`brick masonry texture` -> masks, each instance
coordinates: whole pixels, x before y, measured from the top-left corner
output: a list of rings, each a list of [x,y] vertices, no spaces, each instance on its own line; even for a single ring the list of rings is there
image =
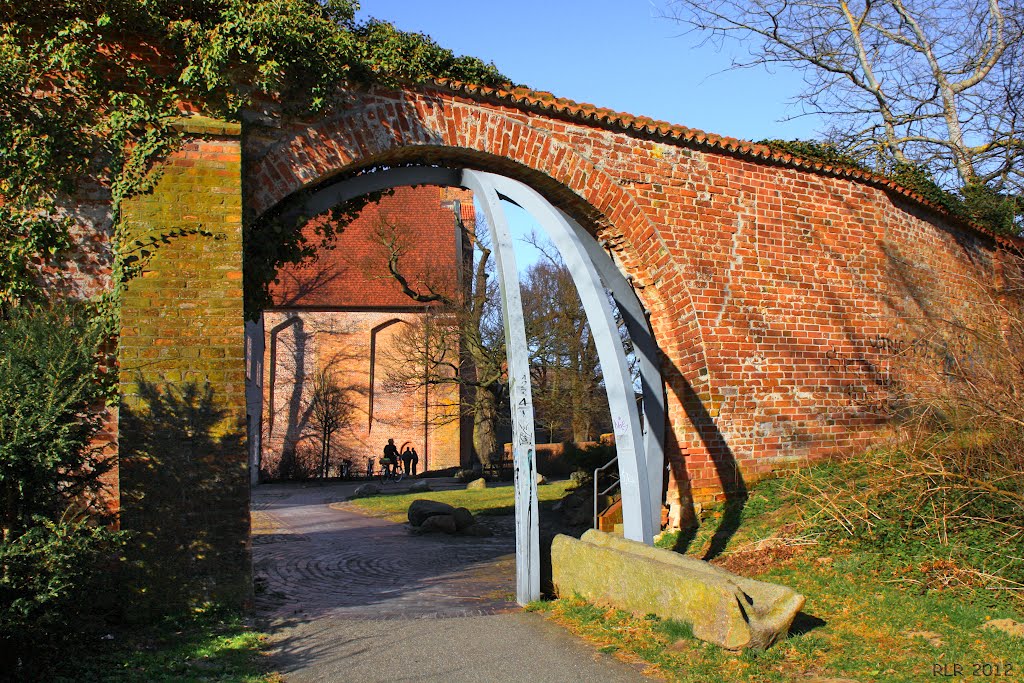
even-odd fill
[[[410,286],[417,291],[427,292],[429,287],[451,295],[458,291],[456,260],[456,225],[452,210],[442,205],[442,201],[452,201],[436,187],[396,188],[394,193],[364,207],[358,217],[338,232],[329,249],[321,249],[314,258],[299,264],[287,264],[280,268],[270,290],[274,309],[307,307],[417,309],[423,306],[403,293],[399,284],[388,271],[388,251],[382,240],[394,239],[401,252],[398,268],[410,281]],[[320,240],[314,230],[325,218],[312,220],[303,229],[310,244],[318,244]],[[471,193],[464,191],[460,201],[472,208]]]
[[[409,163],[440,163],[482,169],[521,179],[578,220],[608,247],[649,310],[667,385],[670,478],[667,495],[678,523],[688,506],[742,491],[754,478],[828,454],[855,454],[885,431],[896,352],[919,345],[948,323],[992,323],[988,296],[1007,276],[1006,244],[946,219],[888,183],[767,153],[753,145],[646,123],[583,107],[442,84],[407,90],[352,92],[338,113],[309,123],[270,118],[274,125],[235,125],[203,119],[188,128],[185,146],[166,161],[158,187],[124,206],[126,228],[137,237],[171,235],[146,254],[142,274],[130,282],[123,300],[119,360],[123,398],[117,415],[120,470],[122,525],[137,532],[132,557],[146,598],[172,605],[206,597],[244,603],[251,595],[242,305],[242,220],[252,223],[298,191],[360,169]],[[109,221],[103,202],[84,201],[80,209],[98,230],[87,236],[67,272],[66,292],[86,297],[109,286]],[[943,362],[923,353],[920,363]]]
[[[162,176],[152,193],[135,197],[124,205],[124,229],[130,239],[157,238],[156,246],[142,255],[142,272],[128,283],[122,302],[119,360],[122,398],[119,413],[121,526],[136,533],[129,558],[140,591],[138,607],[164,609],[211,599],[239,605],[251,599],[247,460],[245,446],[245,415],[242,286],[241,151],[238,137],[212,135],[190,138],[162,166]]]
[[[245,142],[249,160],[247,214],[253,220],[297,191],[344,172],[408,162],[437,163],[485,169],[527,182],[585,225],[610,248],[650,313],[667,384],[671,503],[704,502],[744,488],[752,480],[815,457],[854,453],[868,445],[887,424],[889,368],[893,348],[919,340],[942,319],[978,320],[1000,256],[994,239],[946,220],[898,190],[870,180],[716,147],[705,140],[665,135],[649,129],[628,130],[595,116],[539,113],[515,99],[442,87],[353,94],[343,112],[326,119],[252,131]]]
[[[419,453],[419,472],[461,465],[457,386],[432,387],[426,397],[422,388],[398,390],[387,385],[387,367],[395,361],[388,351],[394,346],[394,337],[415,322],[420,313],[385,311],[302,311],[269,311],[264,314],[267,354],[265,359],[261,476],[266,479],[315,476],[321,443],[309,415],[310,383],[314,370],[329,369],[353,406],[347,422],[332,438],[332,465],[339,467],[341,459],[349,459],[358,474],[365,470],[367,457],[379,458],[389,437],[401,448],[407,443]]]
[[[463,465],[463,458],[457,385],[399,388],[388,384],[392,364],[410,362],[395,341],[414,329],[425,308],[406,295],[388,271],[389,252],[383,241],[394,239],[400,252],[398,267],[413,288],[421,292],[440,291],[454,297],[459,289],[457,235],[453,201],[458,201],[462,222],[472,228],[472,198],[469,192],[437,187],[397,188],[394,193],[364,207],[359,216],[337,231],[329,249],[321,249],[310,261],[282,266],[271,288],[272,308],[264,313],[265,352],[261,380],[263,393],[262,408],[260,475],[263,479],[316,477],[322,443],[309,412],[314,372],[329,371],[345,392],[351,408],[343,428],[331,438],[332,466],[337,467],[347,458],[356,472],[365,471],[368,458],[378,459],[388,438],[394,438],[400,449],[407,443],[419,453],[419,472]],[[307,239],[315,245],[319,240],[315,230],[328,218],[319,216],[302,227]]]

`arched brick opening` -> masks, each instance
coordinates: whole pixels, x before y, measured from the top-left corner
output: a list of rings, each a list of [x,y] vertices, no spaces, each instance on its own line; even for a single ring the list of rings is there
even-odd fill
[[[885,355],[870,340],[912,335],[907,326],[942,308],[963,309],[992,275],[996,245],[990,238],[949,222],[888,181],[775,154],[761,147],[570,103],[457,86],[353,93],[343,112],[321,121],[286,123],[272,130],[255,130],[247,139],[247,220],[254,221],[300,192],[371,167],[414,163],[456,166],[492,172],[524,182],[574,218],[606,245],[635,285],[663,354],[662,370],[667,386],[668,427],[666,448],[671,457],[671,495],[703,502],[734,492],[741,499],[750,480],[817,456],[853,452],[867,445],[883,425]],[[925,311],[910,290],[923,287],[933,301]]]
[[[829,453],[856,454],[887,424],[885,383],[893,349],[912,347],[942,318],[969,322],[985,317],[983,302],[1000,280],[1001,249],[1021,247],[960,224],[883,178],[796,159],[762,147],[590,107],[512,91],[511,94],[452,84],[394,91],[352,92],[340,113],[310,123],[254,116],[244,127],[193,117],[180,124],[186,137],[182,149],[168,157],[153,192],[127,200],[124,208],[125,237],[153,238],[175,233],[140,264],[140,275],[125,286],[119,348],[122,524],[162,542],[148,544],[147,553],[181,559],[178,577],[203,576],[185,591],[166,561],[151,566],[173,578],[161,581],[171,600],[187,594],[245,597],[251,588],[242,568],[249,559],[245,460],[235,457],[236,440],[246,431],[242,340],[242,221],[252,225],[287,199],[317,185],[373,166],[440,162],[520,179],[597,236],[631,276],[662,350],[662,370],[668,384],[668,453],[682,455],[673,461],[674,493],[702,503],[771,471]],[[206,458],[202,440],[172,423],[152,433],[154,411],[198,411],[208,421],[204,437],[221,445],[223,457]],[[166,473],[189,474],[168,484]]]
[[[382,374],[380,367],[382,358],[378,343],[380,335],[388,329],[392,334],[397,330],[396,325],[408,325],[407,321],[400,318],[392,318],[370,328],[369,389],[367,417],[368,424],[372,426],[375,416],[375,411],[379,410],[378,401],[379,393],[384,391],[382,383]]]
[[[650,323],[656,339],[671,336],[671,343],[662,349],[662,363],[670,407],[665,446],[670,467],[665,495],[676,519],[692,514],[685,454],[690,461],[714,468],[706,473],[716,491],[729,493],[745,491],[736,462],[684,370],[706,367],[700,330],[684,279],[670,278],[672,298],[667,304],[650,283],[658,279],[665,264],[656,262],[654,254],[668,260],[661,236],[628,191],[567,144],[538,144],[518,150],[499,142],[495,153],[494,140],[530,138],[529,128],[521,122],[484,112],[478,117],[462,117],[463,127],[447,128],[447,141],[421,131],[413,134],[411,125],[394,125],[359,108],[275,143],[250,170],[250,222],[285,208],[293,198],[363,171],[412,164],[425,164],[485,171],[518,180],[540,192],[550,203],[566,212],[599,239],[629,278],[640,301],[650,313]],[[414,107],[401,112],[388,112],[400,118],[415,116]],[[431,144],[452,141],[473,147]],[[381,126],[367,133],[365,123]]]

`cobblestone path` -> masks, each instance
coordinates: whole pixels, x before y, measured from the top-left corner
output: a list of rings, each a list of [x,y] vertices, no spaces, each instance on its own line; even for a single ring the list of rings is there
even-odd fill
[[[265,485],[254,488],[252,506],[254,567],[258,585],[257,610],[271,636],[270,650],[272,665],[290,683],[441,681],[448,683],[556,682],[573,681],[644,682],[639,668],[598,652],[538,614],[522,612],[514,602],[514,543],[510,537],[459,538],[440,535],[412,536],[403,525],[328,507],[350,496],[355,484]]]
[[[476,616],[514,609],[514,541],[509,538],[472,538],[410,535],[405,526],[328,507],[330,503],[344,498],[354,486],[342,484],[301,488],[290,486],[261,487],[253,502],[253,537],[255,572],[262,588],[256,603],[262,614],[283,618],[299,612],[310,614],[330,613],[335,618],[373,619]]]

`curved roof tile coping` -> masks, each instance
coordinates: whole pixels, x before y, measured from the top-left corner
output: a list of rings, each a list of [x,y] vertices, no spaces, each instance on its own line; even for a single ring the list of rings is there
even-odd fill
[[[1006,247],[1024,251],[1024,239],[998,235],[977,224],[954,215],[944,208],[886,177],[852,167],[837,166],[793,155],[768,146],[669,123],[557,97],[550,93],[519,87],[506,90],[477,85],[449,79],[434,79],[431,83],[435,86],[480,100],[489,99],[520,108],[531,109],[585,123],[596,123],[606,126],[653,135],[675,143],[722,149],[737,155],[758,160],[765,160],[813,172],[844,177],[889,190],[906,197],[927,208],[960,223]]]

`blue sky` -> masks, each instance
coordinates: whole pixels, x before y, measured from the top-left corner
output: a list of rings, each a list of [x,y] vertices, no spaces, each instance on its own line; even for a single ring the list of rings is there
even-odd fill
[[[519,0],[515,3],[490,0],[365,0],[359,18],[374,17],[390,21],[402,30],[426,33],[445,48],[491,62],[517,83],[582,102],[728,136],[750,140],[811,138],[820,122],[812,117],[797,117],[802,111],[791,100],[803,90],[800,75],[792,70],[730,69],[734,55],[743,57],[742,48],[731,46],[720,52],[710,45],[700,46],[701,36],[684,34],[683,26],[657,16],[665,0]],[[521,240],[535,225],[526,213],[514,208],[508,212],[510,227],[517,240],[516,255],[521,273],[540,256]]]
[[[789,102],[803,89],[799,74],[789,70],[730,69],[733,54],[699,45],[700,36],[682,35],[684,27],[656,16],[665,0],[520,0],[515,3],[483,0],[365,0],[359,16],[387,19],[403,30],[422,32],[453,51],[490,61],[516,82],[574,100],[746,140],[810,138],[820,125],[812,116],[783,121],[800,113],[799,106]]]

